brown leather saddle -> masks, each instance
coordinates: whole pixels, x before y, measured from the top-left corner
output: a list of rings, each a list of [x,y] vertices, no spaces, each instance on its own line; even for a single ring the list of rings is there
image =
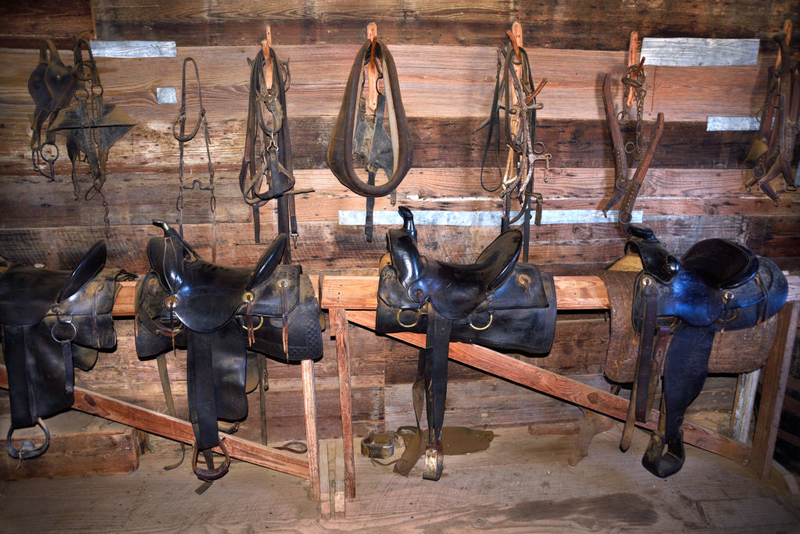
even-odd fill
[[[460,341],[494,348],[534,353],[547,353],[552,346],[557,313],[555,291],[552,275],[540,272],[534,264],[518,263],[522,234],[516,229],[505,231],[481,253],[474,264],[453,264],[422,256],[417,247],[417,233],[410,208],[402,207],[398,210],[405,221],[402,229],[390,229],[387,236],[388,254],[383,258],[379,284],[376,329],[378,333],[409,332],[426,333],[426,348],[421,350],[417,378],[413,390],[417,422],[421,418],[423,389],[429,429],[424,474],[424,479],[439,480],[443,467],[442,432],[446,397],[449,341]]]
[[[6,442],[8,454],[15,458],[30,459],[43,454],[49,446],[49,433],[44,419],[69,409],[74,401],[74,366],[87,372],[95,365],[100,350],[109,351],[115,348],[116,340],[111,313],[119,286],[117,280],[120,270],[104,269],[106,258],[106,244],[100,240],[89,251],[73,271],[48,270],[15,264],[0,275],[0,322],[3,326],[3,351],[8,374],[11,406],[11,424]],[[15,429],[38,425],[44,433],[44,442],[36,447],[31,440],[24,442],[21,448],[14,447],[11,438]]]
[[[248,412],[247,393],[256,387],[263,378],[257,374],[259,353],[286,363],[322,357],[322,344],[318,304],[313,286],[299,265],[280,265],[288,237],[282,233],[267,247],[255,268],[233,268],[206,262],[166,223],[154,221],[164,232],[164,237],[153,237],[146,246],[152,271],[136,286],[136,346],[139,359],[149,359],[176,347],[187,349],[187,378],[190,419],[195,432],[193,468],[200,480],[215,480],[227,473],[230,461],[226,448],[218,433],[218,420],[236,422],[246,419]],[[215,469],[210,449],[218,446],[226,456],[225,461]],[[208,469],[197,468],[197,452],[204,452]]]
[[[367,203],[365,231],[368,242],[372,241],[372,213],[374,206],[374,198],[388,195],[396,189],[411,168],[413,157],[411,136],[400,93],[396,67],[393,57],[384,43],[376,38],[366,41],[357,54],[346,83],[344,96],[327,149],[327,162],[332,172],[341,183],[356,194],[367,197]],[[384,93],[378,93],[375,111],[371,118],[366,114],[367,102],[362,96],[366,80],[364,68],[373,64],[379,73],[379,79],[383,79]],[[354,156],[359,156],[368,174],[366,183],[356,174]],[[385,173],[387,181],[381,184],[375,184],[379,169]]]

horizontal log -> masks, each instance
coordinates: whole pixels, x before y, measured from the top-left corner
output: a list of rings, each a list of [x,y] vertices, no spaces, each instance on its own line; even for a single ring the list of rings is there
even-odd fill
[[[616,224],[543,225],[538,232],[532,230],[530,260],[557,274],[592,274],[623,255],[625,239]],[[306,272],[321,274],[375,274],[380,258],[387,251],[383,236],[389,227],[376,227],[373,242],[367,244],[360,226],[340,226],[322,220],[300,224],[298,244],[292,251],[293,261],[302,265]],[[65,226],[61,227],[0,229],[0,254],[7,261],[30,265],[41,264],[48,268],[73,269],[93,243],[105,238],[103,226]],[[670,251],[679,256],[700,239],[718,237],[743,242],[747,241],[746,218],[737,216],[701,216],[669,217],[645,218],[645,224],[653,229]],[[490,227],[434,227],[420,226],[420,248],[425,252],[440,255],[440,259],[457,263],[470,263],[497,234],[498,229]],[[255,244],[252,239],[252,223],[220,224],[217,229],[217,264],[248,267],[256,263],[276,229],[272,223],[263,222],[262,229],[265,243]],[[140,226],[112,226],[112,238],[106,239],[109,252],[108,265],[143,274],[150,268],[145,253],[147,240],[159,234],[158,230],[148,224]],[[799,264],[800,242],[788,236],[769,249],[758,246],[758,233],[754,233],[751,245],[756,252],[782,261],[784,268]],[[211,259],[211,230],[208,224],[184,226],[185,237],[205,259]]]
[[[746,131],[708,131],[705,122],[667,122],[651,167],[679,169],[730,169],[747,168],[744,162],[754,134]],[[417,167],[442,169],[464,167],[479,169],[482,165],[487,129],[476,131],[483,118],[412,117],[408,120]],[[551,154],[551,165],[556,168],[614,168],[612,146],[605,121],[573,119],[542,119],[537,121],[536,140],[544,144],[546,153]],[[112,149],[108,165],[109,172],[114,174],[151,172],[170,173],[171,180],[177,180],[178,160],[178,144],[172,136],[171,124],[165,124],[158,130],[138,126]],[[325,146],[335,121],[333,117],[300,117],[289,117],[294,169],[328,169]],[[224,175],[238,173],[245,143],[244,117],[210,123],[212,160],[216,171]],[[20,116],[6,122],[7,144],[0,148],[0,162],[4,163],[0,173],[26,175],[34,169],[30,160],[28,118]],[[202,178],[207,172],[205,147],[200,138],[186,145],[185,168]],[[487,184],[495,184],[500,179],[493,145],[486,157]],[[69,160],[64,156],[56,167],[60,176],[69,175]],[[629,125],[623,131],[626,140],[634,140],[633,128]],[[648,121],[642,138],[648,140],[653,123]],[[59,137],[56,141],[62,154],[66,154],[64,139]],[[506,153],[504,149],[499,157],[504,166]],[[537,178],[543,175],[537,170]]]
[[[0,7],[0,18],[3,22],[0,32],[0,48],[18,48],[37,49],[40,39],[47,38],[54,40],[58,48],[71,48],[74,36],[84,31],[93,29],[92,3],[80,0],[38,0],[34,2],[29,1],[1,2]]]
[[[588,5],[578,0],[537,2],[481,1],[458,5],[443,0],[399,4],[386,0],[366,4],[354,1],[336,2],[309,2],[300,9],[281,4],[254,4],[241,0],[226,3],[224,8],[215,4],[200,4],[186,0],[163,5],[144,5],[116,0],[101,0],[93,3],[98,33],[101,39],[176,39],[181,46],[198,45],[240,44],[244,40],[255,42],[264,35],[263,21],[271,23],[274,42],[291,44],[308,43],[361,43],[365,37],[365,21],[376,21],[381,37],[389,42],[411,42],[421,44],[492,44],[501,40],[513,21],[523,21],[523,32],[527,46],[559,48],[625,50],[630,30],[637,30],[643,35],[658,37],[682,36],[724,38],[761,38],[765,33],[779,29],[784,17],[796,10],[790,0],[777,0],[758,6],[746,0],[736,0],[711,10],[704,2],[676,5],[654,1],[641,2],[632,8],[612,0],[604,0]]]
[[[157,104],[156,88],[181,87],[181,62],[187,57],[194,57],[199,67],[203,99],[213,139],[225,134],[229,120],[242,129],[247,113],[247,97],[249,89],[249,69],[245,59],[255,57],[258,47],[178,47],[176,58],[121,59],[115,58],[97,58],[106,103],[116,104],[135,120],[144,137],[168,135],[179,106]],[[496,47],[482,46],[455,47],[447,46],[393,45],[391,50],[396,62],[406,116],[449,119],[454,117],[477,119],[478,124],[488,116],[495,84],[496,64]],[[658,112],[663,112],[667,122],[706,122],[708,116],[755,116],[762,105],[767,83],[767,67],[775,62],[774,54],[760,56],[758,66],[697,68],[689,67],[645,67],[647,95],[644,102],[645,120],[654,121]],[[611,73],[614,102],[620,102],[623,90],[621,79],[625,66],[625,52],[530,49],[529,54],[536,82],[547,76],[548,83],[536,100],[545,106],[537,114],[539,119],[606,120],[600,91],[604,74]],[[290,121],[299,117],[337,117],[346,80],[358,47],[351,45],[332,46],[328,45],[306,46],[275,46],[279,58],[290,59],[292,85],[287,94],[287,111]],[[33,108],[26,81],[38,61],[37,50],[0,49],[0,63],[4,68],[5,85],[0,102],[0,116],[11,125],[25,125]],[[127,135],[119,143],[126,144]],[[188,110],[194,105],[190,98]]]
[[[195,438],[191,423],[173,417],[137,406],[77,387],[75,387],[73,408],[90,414],[95,415],[173,440],[193,445]],[[257,465],[302,478],[309,479],[308,461],[302,458],[233,436],[225,435],[225,444],[232,457]],[[8,389],[8,378],[5,366],[0,366],[0,388]],[[216,452],[221,452],[217,447]]]
[[[320,302],[321,308],[326,309],[336,308],[374,310],[377,306],[378,277],[355,277],[329,276],[322,279],[322,298]],[[559,310],[599,310],[608,309],[609,305],[608,296],[603,283],[598,277],[591,276],[583,277],[554,277],[556,292],[556,298]]]

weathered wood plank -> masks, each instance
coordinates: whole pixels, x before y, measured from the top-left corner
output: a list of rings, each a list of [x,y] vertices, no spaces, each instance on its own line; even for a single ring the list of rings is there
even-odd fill
[[[667,122],[652,168],[695,169],[726,169],[745,168],[744,161],[753,137],[752,131],[708,131],[705,122]],[[482,120],[478,118],[410,117],[409,122],[416,166],[427,168],[481,167],[487,130],[475,131]],[[614,168],[610,138],[604,121],[571,119],[542,119],[537,122],[537,140],[545,144],[546,152],[552,155],[551,166],[558,168]],[[110,173],[151,172],[169,172],[177,182],[178,145],[172,135],[171,124],[165,124],[157,130],[138,126],[112,149],[108,167]],[[293,161],[295,169],[327,169],[325,153],[321,148],[330,136],[334,121],[332,117],[301,117],[289,119],[293,149]],[[238,172],[245,142],[244,117],[209,123],[212,142],[212,158],[217,172],[228,174]],[[31,174],[33,170],[29,152],[28,119],[21,113],[5,122],[7,143],[0,147],[0,174]],[[199,137],[196,142],[187,144],[185,166],[190,172],[206,174],[207,168],[204,145]],[[493,147],[486,158],[486,182],[491,185],[500,179]],[[69,161],[64,156],[57,164],[57,173],[62,176],[69,174]],[[63,138],[58,137],[57,142],[62,154],[66,154]],[[632,128],[625,128],[626,139],[633,139]],[[644,130],[645,139],[649,139],[652,122]],[[542,171],[537,169],[536,178],[542,177]]]
[[[91,3],[84,0],[20,0],[0,3],[0,18],[3,22],[0,28],[0,48],[19,48],[38,49],[39,41],[44,38],[53,39],[59,48],[71,47],[74,36],[84,31],[93,29],[94,25]]]
[[[214,137],[214,126],[228,120],[242,121],[246,118],[249,69],[245,58],[255,56],[258,48],[252,47],[191,47],[178,49],[176,58],[127,59],[98,58],[97,62],[107,101],[119,105],[144,128],[168,133],[178,106],[157,104],[156,91],[158,87],[180,87],[181,63],[185,57],[193,57],[199,66],[205,104]],[[397,67],[406,114],[411,117],[474,118],[480,122],[488,115],[494,87],[496,53],[493,47],[480,46],[458,47],[443,46],[397,45],[391,48]],[[735,114],[754,117],[762,105],[768,66],[776,60],[773,55],[761,55],[758,66],[734,67],[708,67],[699,71],[692,67],[645,67],[648,92],[645,101],[645,120],[654,121],[657,112],[664,112],[667,122],[705,122],[708,116]],[[562,119],[605,120],[601,99],[601,86],[604,73],[611,73],[615,102],[621,101],[625,52],[532,49],[529,54],[536,82],[546,76],[549,82],[537,100],[545,106],[538,114],[539,119]],[[292,85],[287,95],[287,111],[290,118],[309,116],[336,117],[345,85],[357,46],[317,45],[311,55],[307,46],[274,47],[281,58],[291,59]],[[39,59],[35,50],[0,49],[0,62],[6,70],[3,90],[0,94],[0,116],[18,116],[24,121],[31,105],[25,82]]]
[[[271,23],[273,39],[283,43],[361,43],[365,36],[365,21],[376,21],[380,35],[389,42],[411,42],[419,44],[493,44],[501,39],[513,20],[521,20],[527,46],[559,48],[625,50],[630,30],[637,30],[642,35],[667,37],[760,38],[765,33],[779,29],[784,17],[796,15],[797,9],[790,0],[774,0],[757,6],[746,0],[736,0],[711,10],[703,3],[678,5],[650,0],[623,5],[613,0],[604,0],[588,5],[577,0],[560,1],[482,2],[457,5],[447,2],[406,2],[401,5],[385,0],[368,4],[354,2],[307,2],[300,8],[264,4],[255,5],[241,0],[227,3],[225,7],[182,1],[163,6],[139,5],[119,0],[96,0],[93,5],[100,39],[175,39],[182,45],[200,45],[240,44],[244,39],[254,42],[262,36],[264,22]]]

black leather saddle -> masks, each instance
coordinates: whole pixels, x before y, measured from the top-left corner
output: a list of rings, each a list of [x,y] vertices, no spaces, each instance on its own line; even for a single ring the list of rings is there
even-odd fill
[[[659,429],[652,434],[650,443],[642,461],[644,467],[659,477],[668,477],[681,469],[685,456],[680,427],[687,408],[702,389],[708,370],[708,364],[715,333],[754,327],[777,313],[786,301],[789,285],[780,270],[770,259],[758,257],[745,247],[724,239],[706,239],[694,245],[678,260],[667,251],[650,229],[637,225],[630,225],[631,234],[625,248],[639,255],[644,270],[637,276],[633,290],[632,322],[640,340],[632,400],[622,444],[626,451],[631,441],[633,421],[647,421],[658,380],[663,371],[663,396]]]
[[[341,183],[356,194],[368,197],[366,233],[368,242],[372,240],[372,209],[375,197],[386,196],[396,189],[411,167],[413,158],[413,151],[410,133],[400,93],[395,62],[386,45],[378,39],[366,41],[357,54],[346,83],[344,96],[327,149],[327,162],[332,172]],[[378,71],[384,81],[385,93],[379,93],[374,116],[368,119],[366,115],[366,103],[362,95],[365,82],[364,69],[367,64],[379,65]],[[369,179],[365,182],[356,175],[353,155],[362,156]],[[376,176],[379,169],[387,175],[387,182],[376,185]]]
[[[318,305],[314,288],[299,265],[280,265],[287,239],[286,234],[280,234],[265,251],[254,269],[228,267],[206,262],[166,223],[154,221],[164,231],[164,237],[151,238],[146,249],[152,270],[136,287],[136,347],[139,358],[145,359],[160,355],[175,347],[187,349],[187,374],[189,409],[196,440],[192,467],[200,480],[215,480],[227,472],[230,461],[223,441],[219,439],[218,420],[236,422],[246,419],[248,411],[247,392],[257,385],[261,377],[255,375],[257,352],[287,363],[322,357],[322,344]],[[218,445],[226,456],[225,462],[215,469],[210,450]],[[209,469],[196,468],[198,451],[204,452]]]
[[[417,248],[417,233],[410,208],[400,207],[399,211],[404,220],[403,229],[389,229],[387,239],[389,252],[383,259],[379,284],[376,329],[377,333],[414,332],[427,334],[426,348],[421,350],[417,379],[414,386],[415,416],[421,418],[423,391],[427,400],[428,425],[430,429],[425,462],[424,479],[439,480],[443,466],[443,455],[441,439],[446,395],[448,346],[451,340],[479,344],[487,347],[533,353],[547,353],[552,346],[556,320],[556,300],[553,279],[549,273],[541,273],[535,265],[517,262],[521,249],[521,232],[515,229],[504,232],[481,253],[474,264],[461,265],[439,261],[423,256]]]
[[[0,275],[0,322],[3,326],[3,350],[8,374],[11,406],[11,425],[6,442],[8,454],[15,458],[34,458],[44,453],[49,445],[49,433],[43,420],[69,409],[74,401],[74,366],[87,372],[96,364],[99,350],[112,350],[117,345],[111,313],[119,286],[116,281],[119,271],[105,270],[106,244],[100,240],[89,251],[73,271],[61,271],[14,265]],[[44,433],[44,442],[38,446],[26,441],[19,450],[12,444],[11,437],[15,429],[39,425]]]

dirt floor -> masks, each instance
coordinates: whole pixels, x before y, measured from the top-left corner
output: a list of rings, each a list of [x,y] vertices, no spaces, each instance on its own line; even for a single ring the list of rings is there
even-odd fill
[[[356,457],[357,499],[346,503],[346,517],[320,518],[319,503],[311,501],[308,482],[243,463],[233,463],[229,474],[200,496],[194,491],[199,485],[187,463],[172,472],[161,469],[176,458],[173,451],[144,454],[139,469],[131,475],[9,482],[0,483],[0,532],[307,532],[375,530],[390,532],[459,532],[484,530],[530,532],[800,532],[800,508],[750,478],[747,467],[689,446],[684,470],[664,481],[642,469],[639,461],[647,441],[646,433],[637,430],[631,450],[624,454],[619,451],[620,425],[594,438],[589,456],[573,468],[566,463],[576,436],[530,436],[525,428],[499,429],[488,451],[470,455],[446,457],[444,475],[438,483],[422,480],[420,462],[407,479],[360,456]]]

